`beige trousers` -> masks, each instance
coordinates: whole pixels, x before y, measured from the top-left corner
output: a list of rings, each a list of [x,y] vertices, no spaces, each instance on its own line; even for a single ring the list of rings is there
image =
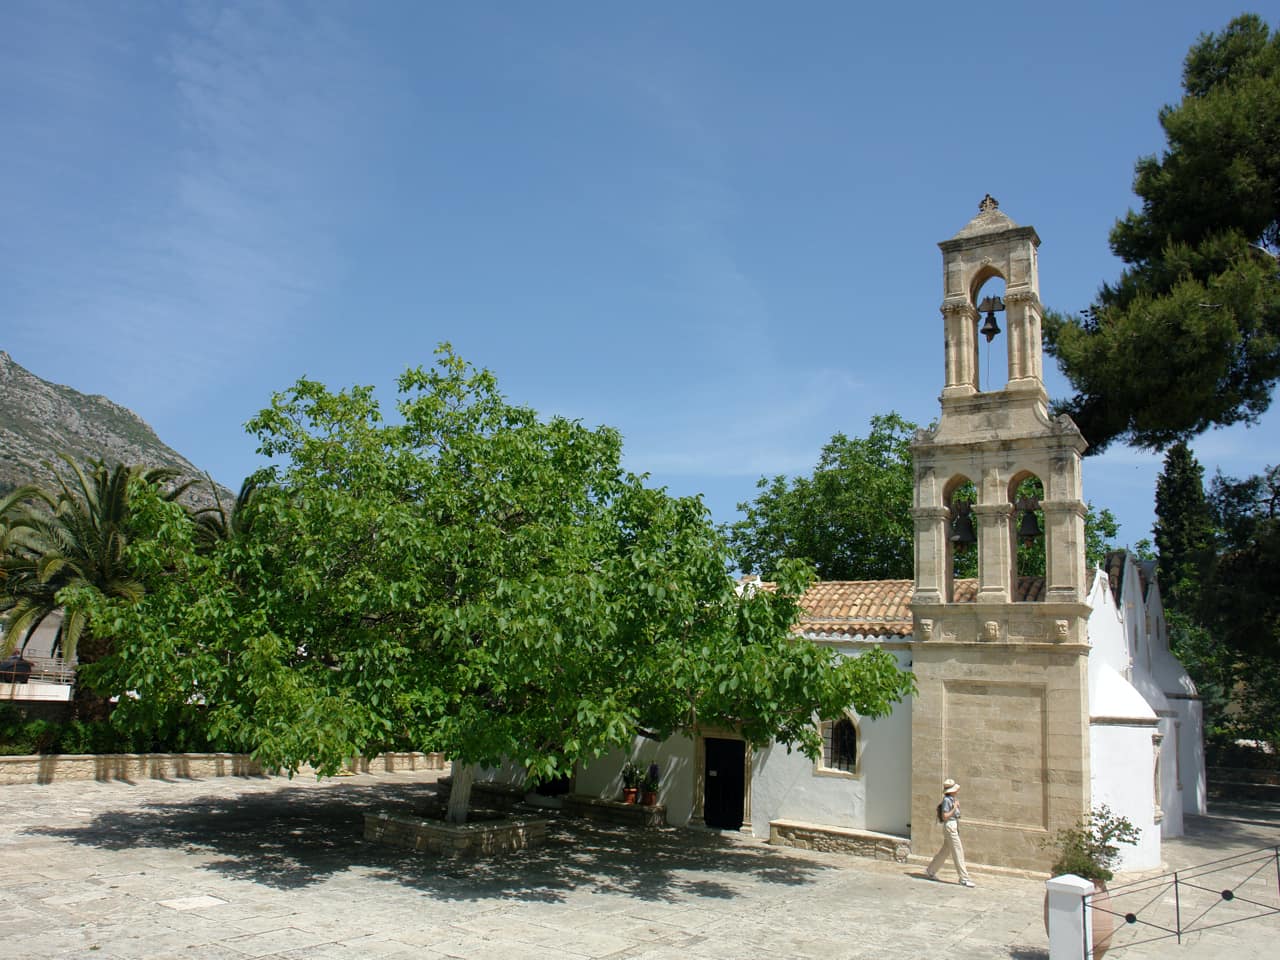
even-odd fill
[[[963,849],[958,830],[958,823],[953,819],[947,821],[943,824],[944,832],[943,844],[933,858],[927,869],[928,875],[935,876],[949,854],[954,861],[961,882],[969,880]]]

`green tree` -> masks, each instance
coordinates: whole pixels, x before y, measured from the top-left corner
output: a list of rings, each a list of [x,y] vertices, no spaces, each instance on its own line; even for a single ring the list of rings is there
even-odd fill
[[[1224,642],[1237,652],[1280,660],[1280,467],[1269,467],[1263,474],[1239,481],[1219,476],[1213,481],[1210,499],[1220,535],[1218,550],[1203,597],[1202,607],[1207,625],[1214,626]]]
[[[1280,40],[1257,15],[1236,17],[1221,33],[1203,35],[1190,50],[1184,64],[1182,101],[1159,112],[1168,145],[1161,157],[1144,157],[1137,162],[1134,189],[1143,205],[1118,222],[1111,233],[1111,248],[1126,265],[1117,283],[1103,285],[1094,302],[1078,316],[1046,313],[1043,336],[1076,393],[1060,407],[1072,416],[1097,453],[1117,439],[1158,450],[1214,426],[1255,421],[1268,408],[1280,368],[1280,148]]]
[[[59,474],[57,494],[43,493],[14,502],[14,494],[5,515],[6,534],[0,564],[3,575],[0,609],[6,624],[5,645],[9,650],[25,642],[44,620],[63,607],[62,590],[88,586],[108,597],[134,602],[142,596],[145,587],[131,566],[126,550],[133,535],[131,505],[139,486],[157,487],[173,479],[176,471],[124,465],[109,467],[100,461],[90,464],[87,472],[71,459],[63,457],[71,475]],[[75,711],[80,718],[101,719],[106,713],[106,700],[94,686],[92,669],[84,669],[112,651],[111,629],[95,623],[85,610],[66,608],[58,636],[58,646],[64,658],[78,660]],[[183,487],[170,487],[157,494],[170,501],[181,494]]]
[[[892,413],[873,417],[867,438],[851,438],[838,433],[822,448],[813,476],[760,478],[756,500],[737,505],[746,516],[726,529],[736,564],[746,573],[758,572],[769,578],[785,558],[800,559],[812,564],[821,580],[906,579],[914,577],[913,471],[910,443],[917,426]],[[1089,564],[1101,564],[1119,530],[1112,512],[1089,505],[1086,517],[1086,551]],[[1044,538],[1019,546],[1018,570],[1025,575],[1044,572]],[[977,552],[969,549],[955,556],[956,577],[976,576]],[[1040,481],[1028,480],[1019,488],[1018,498],[1043,498]],[[970,482],[955,493],[956,501],[971,502],[977,494]],[[1037,522],[1043,532],[1043,513],[1037,509]]]
[[[1155,504],[1156,517],[1153,533],[1158,559],[1157,572],[1166,608],[1192,615],[1198,608],[1202,573],[1210,559],[1213,543],[1213,520],[1203,484],[1203,469],[1186,443],[1179,441],[1168,450],[1156,485]]]
[[[873,579],[903,579],[913,577],[913,523],[911,515],[913,478],[910,442],[918,426],[894,413],[872,417],[868,436],[851,438],[839,432],[822,448],[813,474],[789,480],[783,476],[759,479],[756,500],[737,505],[746,517],[730,526],[727,531],[736,562],[744,572],[760,572],[770,577],[784,558],[798,558],[813,564],[819,577],[826,580]]]
[[[1217,646],[1210,647],[1204,659],[1211,672],[1233,691],[1234,713],[1221,724],[1231,725],[1234,736],[1280,742],[1280,616],[1280,467],[1270,467],[1262,474],[1239,481],[1218,475],[1211,485],[1209,498],[1218,535],[1216,552],[1205,578],[1198,617]]]
[[[305,762],[331,774],[349,757],[399,747],[444,751],[456,764],[450,818],[465,819],[473,765],[512,760],[526,767],[531,782],[555,778],[641,734],[662,738],[701,722],[734,725],[754,744],[778,739],[814,755],[821,748],[813,717],[833,718],[851,705],[866,716],[883,715],[912,685],[885,652],[845,660],[790,633],[810,573],[798,563],[782,565],[779,591],[740,596],[726,573],[727,550],[698,498],[672,498],[622,470],[619,435],[507,403],[492,378],[443,348],[433,370],[412,369],[400,378],[399,423],[386,424],[369,387],[336,392],[302,379],[248,424],[277,468],[261,473],[238,535],[206,539],[171,506],[151,496],[145,513],[148,535],[133,541],[131,559],[147,576],[147,594],[130,604],[84,589],[67,598],[111,623],[122,652],[104,673],[104,683],[139,694],[116,710],[120,724],[145,726],[185,723],[194,703],[204,703],[212,734],[251,751],[266,765],[294,771]]]

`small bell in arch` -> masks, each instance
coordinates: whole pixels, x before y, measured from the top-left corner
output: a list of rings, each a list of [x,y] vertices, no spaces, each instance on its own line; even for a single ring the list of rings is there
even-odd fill
[[[1023,511],[1019,524],[1017,534],[1019,539],[1025,544],[1029,544],[1033,542],[1040,536],[1041,532],[1035,511],[1040,506],[1035,498],[1022,498],[1017,503],[1016,508]]]
[[[1005,309],[1005,305],[1001,297],[991,296],[986,296],[978,306],[978,311],[986,313],[985,320],[979,332],[984,335],[989,344],[995,336],[1001,332],[995,318],[995,313]]]
[[[977,539],[970,514],[971,510],[970,504],[963,502],[952,505],[952,517],[950,542],[957,548],[963,549],[975,543]]]

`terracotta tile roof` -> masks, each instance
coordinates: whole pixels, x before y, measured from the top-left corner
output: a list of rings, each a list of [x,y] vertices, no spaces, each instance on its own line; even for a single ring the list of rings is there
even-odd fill
[[[886,580],[882,581],[821,581],[813,584],[800,601],[804,613],[796,627],[803,632],[856,634],[876,636],[907,636],[913,631],[910,605],[914,584],[913,580]]]
[[[820,581],[813,584],[801,600],[803,613],[795,628],[800,632],[807,633],[895,637],[910,636],[913,626],[910,604],[915,584],[910,580],[885,580],[881,581]],[[1044,600],[1044,577],[1020,577],[1014,598],[1015,602],[1032,602]],[[955,602],[974,602],[977,591],[977,579],[962,579],[955,582]],[[775,589],[774,583],[755,581],[760,589]]]

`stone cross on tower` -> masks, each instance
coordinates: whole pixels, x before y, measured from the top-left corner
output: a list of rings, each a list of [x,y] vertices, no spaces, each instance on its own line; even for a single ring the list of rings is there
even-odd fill
[[[1086,442],[1069,417],[1050,418],[1043,381],[1038,266],[1039,237],[1033,227],[1019,227],[986,195],[975,218],[941,246],[944,268],[943,315],[945,371],[940,420],[932,431],[920,431],[912,445],[915,474],[914,666],[920,693],[913,703],[913,847],[919,832],[932,840],[938,785],[947,776],[966,781],[966,844],[979,862],[1042,869],[1046,857],[1036,841],[1075,820],[1089,805],[1086,574],[1081,465]],[[990,280],[1004,280],[1009,380],[999,389],[984,391],[978,377],[979,294]],[[1043,571],[1018,571],[1017,509],[1021,486],[1038,480],[1046,559]],[[961,511],[975,520],[978,583],[954,580],[955,553],[974,538],[954,524]],[[972,504],[957,506],[957,492],[972,489]]]

